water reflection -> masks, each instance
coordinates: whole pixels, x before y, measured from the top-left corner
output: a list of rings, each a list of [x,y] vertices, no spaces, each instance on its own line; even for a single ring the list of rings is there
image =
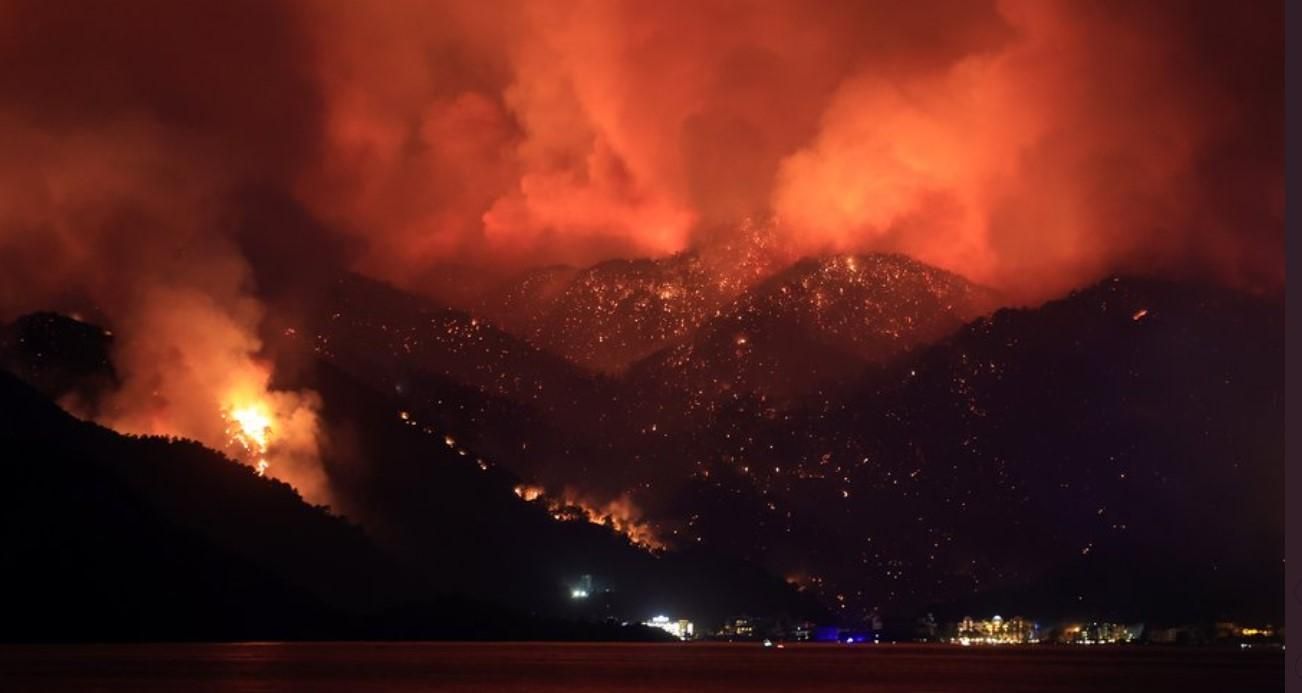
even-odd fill
[[[1198,692],[1277,690],[1285,670],[1280,652],[1174,649],[1140,647],[1089,649],[1047,647],[985,650],[944,646],[869,646],[801,645],[779,649],[750,644],[565,644],[543,643],[479,644],[431,643],[240,643],[236,644],[0,645],[0,689],[19,691],[261,692],[282,691],[526,691],[595,693],[613,691],[816,691],[933,692],[1130,690]]]

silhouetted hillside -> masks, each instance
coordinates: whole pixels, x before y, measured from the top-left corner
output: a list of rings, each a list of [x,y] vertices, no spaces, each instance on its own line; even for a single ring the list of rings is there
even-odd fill
[[[686,341],[703,324],[745,289],[780,269],[779,254],[772,250],[773,227],[748,223],[702,243],[696,250],[656,259],[612,260],[581,269],[560,267],[534,269],[486,296],[481,305],[484,314],[530,342],[587,369],[612,374],[620,373],[637,361],[667,347]]]
[[[308,313],[295,317],[292,337],[278,339],[293,349],[338,367],[352,378],[402,404],[427,423],[435,423],[485,454],[509,462],[514,470],[527,475],[553,467],[575,469],[568,462],[596,458],[597,452],[585,447],[582,432],[595,424],[611,426],[621,423],[609,404],[617,395],[609,383],[588,374],[559,356],[545,352],[477,317],[430,303],[382,284],[349,274],[328,282]]]
[[[1016,602],[1007,608],[1074,604],[1080,613],[1133,618],[1273,615],[1277,610],[1282,534],[1282,318],[1279,303],[1194,285],[1116,278],[1037,308],[1008,310],[955,327],[983,299],[981,290],[903,258],[882,256],[848,269],[846,258],[801,264],[746,293],[747,340],[771,346],[792,330],[861,364],[854,374],[785,401],[738,387],[704,409],[692,409],[674,378],[662,389],[634,379],[598,379],[473,318],[359,279],[338,282],[321,326],[306,321],[277,340],[276,349],[302,366],[282,373],[282,387],[311,387],[322,394],[327,466],[343,513],[356,520],[423,585],[550,615],[577,615],[567,588],[585,574],[616,591],[586,616],[680,610],[705,621],[743,612],[806,613],[814,596],[852,622],[871,613]],[[567,489],[595,509],[622,492],[639,506],[640,522],[675,549],[656,556],[555,502]],[[694,362],[691,373],[737,373],[727,354]],[[518,484],[542,479],[553,496],[530,503],[512,491]],[[753,568],[757,564],[799,586],[802,596]],[[860,285],[844,281],[847,271],[874,277]],[[714,319],[692,338],[705,341]],[[837,299],[817,300],[835,287]]]
[[[899,255],[875,254],[804,259],[740,295],[703,324],[689,340],[636,364],[630,377],[639,384],[683,393],[690,411],[711,408],[720,396],[753,394],[785,400],[831,387],[862,372],[868,363],[883,363],[918,345],[935,342],[996,305],[991,294],[957,276]]]
[[[691,343],[715,344],[650,387],[641,364],[628,381],[603,381],[592,404],[521,419],[519,430],[565,429],[563,453],[533,457],[540,476],[592,489],[654,487],[637,498],[674,543],[694,542],[788,575],[835,606],[841,593],[851,616],[879,607],[905,609],[1040,581],[1093,555],[1127,556],[1100,568],[1145,562],[1149,586],[1134,600],[1101,583],[1090,609],[1133,610],[1147,598],[1155,610],[1268,611],[1270,606],[1226,591],[1245,573],[1268,582],[1279,567],[1267,561],[1278,526],[1278,505],[1258,502],[1283,457],[1268,446],[1280,439],[1279,359],[1264,358],[1282,344],[1277,304],[1206,287],[1141,280],[1112,280],[1039,308],[1003,311],[960,328],[960,321],[987,306],[985,292],[902,257],[876,256],[803,262],[742,294],[733,311],[704,323]],[[826,384],[780,402],[751,383],[774,383],[774,376]],[[1224,515],[1206,512],[1231,490],[1238,495]],[[596,416],[595,425],[555,424],[570,414]],[[500,463],[518,471],[525,456],[507,453]],[[465,435],[483,435],[494,426],[470,422]],[[733,323],[744,326],[745,354],[736,345]],[[1181,574],[1194,576],[1187,590],[1172,583]],[[412,356],[396,354],[393,363],[413,363]],[[1196,558],[1223,551],[1216,562]],[[706,392],[724,382],[741,386]]]
[[[8,370],[51,396],[70,396],[84,404],[93,403],[101,391],[117,386],[117,377],[108,358],[112,336],[100,327],[52,313],[36,313],[19,318],[10,324],[0,324],[0,370]]]
[[[655,554],[634,545],[611,529],[579,519],[559,522],[545,504],[526,502],[513,490],[521,481],[512,471],[464,444],[450,433],[402,409],[398,401],[364,386],[324,361],[310,379],[326,404],[322,412],[326,429],[333,431],[325,461],[344,514],[359,519],[396,552],[425,568],[430,580],[452,590],[556,616],[574,613],[568,591],[584,575],[591,575],[619,596],[612,615],[639,619],[674,608],[708,622],[749,609],[777,613],[812,613],[818,609],[793,593],[785,583],[754,568],[717,555],[671,551]]]
[[[840,593],[856,609],[965,599],[997,589],[1053,589],[1058,602],[1101,613],[1268,614],[1278,610],[1282,565],[1282,311],[1278,303],[1190,285],[1117,278],[1035,309],[1006,310],[968,325],[948,340],[865,375],[844,395],[813,398],[797,410],[775,411],[755,400],[740,400],[708,429],[676,442],[683,455],[700,461],[688,491],[670,492],[703,539],[774,567],[787,566],[828,598]],[[1061,579],[1068,566],[1085,579]]]
[[[451,433],[405,409],[401,399],[372,390],[323,359],[303,377],[324,397],[323,424],[328,433],[325,461],[340,512],[362,524],[403,567],[403,578],[421,594],[461,594],[548,617],[590,619],[607,615],[635,621],[673,607],[708,622],[745,610],[802,615],[818,611],[811,601],[799,598],[784,582],[734,560],[700,553],[650,553],[609,529],[583,520],[559,521],[543,503],[527,503],[512,490],[520,481],[514,474],[455,439]],[[583,575],[592,575],[612,593],[603,600],[605,612],[589,613],[569,601],[569,588]],[[199,527],[222,527],[245,520],[247,508],[233,520],[212,511],[200,518],[188,510],[185,520]],[[170,476],[149,487],[152,501],[168,507],[180,501],[168,495]],[[172,443],[219,460],[229,472],[250,476],[251,472],[191,443]],[[292,553],[269,548],[258,556],[287,560],[292,567],[306,564]],[[371,591],[340,588],[331,604]],[[385,604],[344,604],[349,613],[383,608]],[[183,487],[174,495],[181,500],[203,492],[202,488]],[[279,533],[256,534],[252,546],[261,546]],[[46,443],[41,439],[30,444],[29,455],[38,456]],[[205,509],[217,502],[204,495],[194,507]],[[285,525],[274,518],[265,518],[267,528]],[[360,566],[374,562],[357,559],[347,565]],[[258,527],[240,525],[240,531],[255,531]],[[62,415],[71,425],[88,426]],[[95,427],[102,436],[116,435]]]
[[[303,637],[346,632],[359,626],[348,619],[414,596],[414,591],[355,526],[305,504],[287,485],[259,478],[252,471],[190,441],[126,437],[70,417],[27,386],[0,371],[0,445],[4,450],[2,491],[6,608],[5,637],[55,639]]]

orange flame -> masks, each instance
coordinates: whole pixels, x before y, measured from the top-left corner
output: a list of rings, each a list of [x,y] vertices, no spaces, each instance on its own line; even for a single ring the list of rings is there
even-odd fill
[[[226,431],[229,437],[229,446],[241,448],[246,456],[254,460],[254,466],[259,476],[264,476],[270,466],[267,456],[273,434],[272,419],[269,409],[264,402],[259,401],[228,408],[222,415],[228,424]]]
[[[514,493],[525,502],[543,501],[552,517],[559,521],[586,521],[592,524],[604,526],[622,535],[632,544],[651,551],[662,551],[667,547],[657,536],[653,528],[641,518],[641,514],[628,496],[622,496],[603,505],[589,502],[568,489],[562,497],[549,496],[543,487],[535,484],[518,484],[513,489]]]
[[[522,484],[514,487],[515,494],[526,502],[532,502],[543,496],[544,490],[542,487],[534,485],[526,485]]]

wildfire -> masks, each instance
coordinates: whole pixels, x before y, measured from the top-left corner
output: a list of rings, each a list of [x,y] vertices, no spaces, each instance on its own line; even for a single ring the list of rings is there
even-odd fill
[[[515,494],[526,502],[532,502],[542,496],[545,490],[542,487],[534,485],[525,485],[521,484],[514,487]]]
[[[259,401],[248,404],[230,407],[224,413],[223,417],[227,422],[226,432],[231,446],[238,446],[248,458],[254,460],[253,464],[259,476],[264,476],[270,465],[266,458],[273,432],[271,415],[267,406]]]
[[[580,499],[570,497],[564,503],[565,507],[577,508],[589,523],[606,526],[623,535],[634,544],[650,550],[661,550],[665,548],[664,544],[658,540],[652,528],[638,518],[635,508],[627,498],[620,498],[612,501],[603,506],[595,506]]]
[[[657,551],[666,548],[649,525],[641,520],[634,505],[625,497],[611,501],[603,506],[592,504],[569,492],[562,498],[548,496],[544,488],[533,484],[520,484],[513,488],[514,493],[525,502],[543,501],[552,517],[559,521],[586,521],[592,524],[605,526],[622,535],[635,545],[648,550]]]

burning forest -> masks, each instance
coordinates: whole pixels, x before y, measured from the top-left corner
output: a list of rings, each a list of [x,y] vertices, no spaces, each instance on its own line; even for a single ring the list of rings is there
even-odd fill
[[[42,421],[88,445],[162,445],[188,439],[244,466],[263,488],[288,488],[333,520],[309,521],[313,541],[369,542],[412,594],[460,594],[552,615],[572,607],[554,586],[587,574],[639,609],[667,602],[697,609],[828,614],[847,623],[993,603],[1020,589],[1031,607],[1120,617],[1192,607],[1270,614],[1280,567],[1283,505],[1264,498],[1282,477],[1283,41],[1279,7],[1205,2],[1086,3],[1052,0],[881,2],[472,2],[411,0],[377,3],[131,1],[122,5],[0,0],[0,369],[76,418]],[[1149,586],[1131,604],[1103,576],[1123,567]],[[346,588],[320,587],[333,609],[361,609]],[[262,493],[222,480],[213,493]],[[1199,507],[1238,507],[1214,522]],[[168,514],[204,503],[158,501]],[[1187,593],[1166,589],[1192,573]]]

